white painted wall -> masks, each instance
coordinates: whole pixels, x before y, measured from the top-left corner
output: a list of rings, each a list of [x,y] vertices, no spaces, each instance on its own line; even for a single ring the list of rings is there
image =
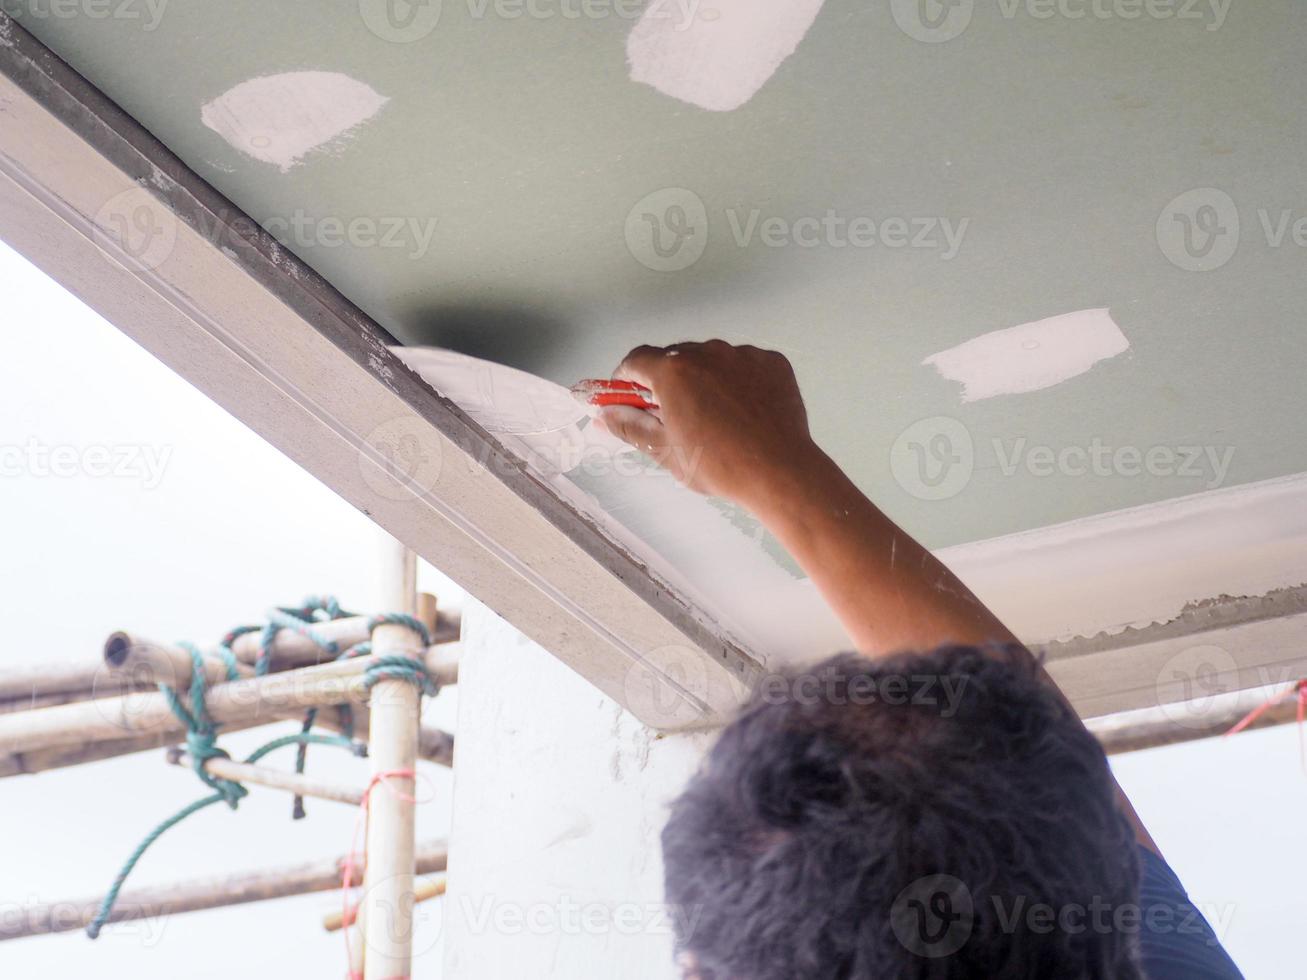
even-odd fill
[[[670,922],[663,908],[659,837],[669,804],[693,771],[710,741],[704,733],[659,736],[485,607],[470,601],[464,615],[464,656],[459,669],[460,742],[457,751],[449,892],[445,909],[445,975],[465,980],[621,978],[625,980],[675,980]]]

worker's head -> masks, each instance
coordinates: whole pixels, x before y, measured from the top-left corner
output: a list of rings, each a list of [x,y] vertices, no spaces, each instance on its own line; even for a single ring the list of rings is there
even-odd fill
[[[1132,831],[1119,808],[1103,750],[1041,677],[1037,663],[1024,650],[946,649],[874,661],[846,653],[809,671],[764,682],[740,717],[724,730],[702,768],[676,803],[662,836],[668,901],[674,909],[688,976],[709,980],[868,980],[884,978],[1042,978],[1135,980],[1139,976],[1127,914],[1137,909],[1139,865]]]

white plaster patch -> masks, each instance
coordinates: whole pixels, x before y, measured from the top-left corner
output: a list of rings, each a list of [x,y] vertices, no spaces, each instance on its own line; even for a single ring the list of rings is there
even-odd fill
[[[394,346],[391,351],[443,395],[456,403],[489,432],[498,435],[538,435],[551,434],[574,426],[586,416],[585,407],[575,400],[568,389],[527,372],[446,349]]]
[[[241,83],[201,107],[201,121],[236,149],[287,172],[311,152],[346,137],[351,131],[375,115],[389,101],[366,84],[337,72],[303,71],[257,77]]]
[[[962,402],[967,403],[1001,395],[1031,392],[1047,388],[1087,372],[1097,363],[1116,356],[1129,349],[1130,344],[1111,317],[1107,308],[1075,312],[985,334],[952,348],[929,356],[921,363],[933,366],[943,378],[963,384]]]
[[[631,80],[649,85],[664,94],[711,111],[733,111],[751,100],[799,45],[814,22],[825,0],[653,0],[627,39],[627,51]]]

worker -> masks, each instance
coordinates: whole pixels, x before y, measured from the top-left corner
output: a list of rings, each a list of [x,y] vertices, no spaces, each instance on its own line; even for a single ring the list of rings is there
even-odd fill
[[[856,650],[760,683],[738,717],[724,728],[695,777],[674,804],[662,835],[666,898],[676,924],[678,956],[686,980],[904,980],[926,978],[1077,980],[1227,980],[1241,975],[1165,861],[1112,775],[1103,752],[1036,658],[950,570],[873,505],[811,437],[800,391],[788,360],[776,352],[712,341],[632,350],[613,376],[649,387],[658,408],[604,407],[597,423],[668,468],[687,488],[736,502],[754,514],[802,566],[844,626]]]

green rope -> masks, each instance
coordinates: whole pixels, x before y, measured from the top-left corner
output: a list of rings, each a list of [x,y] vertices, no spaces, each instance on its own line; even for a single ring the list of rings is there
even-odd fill
[[[199,778],[217,793],[217,798],[211,802],[224,801],[234,810],[247,792],[239,783],[213,776],[204,769],[205,763],[213,757],[227,757],[227,753],[216,746],[216,728],[208,713],[204,698],[207,687],[207,676],[203,653],[187,642],[179,645],[190,654],[192,663],[189,710],[170,686],[160,683],[159,688],[173,712],[187,728],[186,742],[193,769]],[[227,681],[239,679],[235,658],[229,647],[220,649],[225,655]]]
[[[370,634],[378,626],[387,624],[403,626],[419,634],[424,648],[431,645],[431,636],[424,623],[410,615],[402,613],[387,613],[374,616],[367,622]]]
[[[390,655],[377,658],[364,672],[364,686],[369,692],[377,682],[383,679],[403,680],[419,688],[422,693],[432,696],[438,693],[438,685],[431,677],[422,662],[406,655]]]
[[[132,852],[115,877],[101,904],[96,916],[85,930],[91,939],[96,939],[109,918],[124,883],[143,855],[164,833],[190,816],[212,805],[225,800],[235,809],[239,800],[249,793],[241,784],[222,779],[240,791],[233,801],[225,791],[219,790],[188,805],[163,821],[150,831]],[[342,736],[293,734],[275,739],[265,744],[246,757],[245,762],[252,764],[276,749],[307,740],[319,744],[339,746],[354,749],[354,743]],[[203,773],[206,783],[212,778]]]
[[[396,655],[381,659],[364,672],[364,687],[369,691],[378,680],[385,678],[401,679],[419,686],[426,695],[435,696],[439,688],[427,673],[424,665],[413,658]],[[379,625],[388,624],[405,626],[420,635],[424,648],[430,645],[431,637],[424,623],[412,616],[400,612],[374,616],[368,623],[369,634]],[[343,660],[372,654],[372,644],[368,641],[363,641],[339,654],[336,659]],[[303,774],[306,762],[307,745],[301,745],[296,754],[295,773]],[[292,819],[303,819],[306,815],[302,796],[296,795],[293,802]],[[311,709],[306,713],[301,732],[308,733],[316,721],[318,709]],[[353,733],[353,717],[349,705],[342,706],[343,721],[348,735]],[[327,607],[328,614],[332,608],[339,614],[339,606]]]
[[[438,692],[438,686],[421,661],[411,656],[399,654],[378,657],[364,672],[364,688],[369,691],[379,680],[386,679],[402,680],[414,684],[425,694],[433,696]],[[419,634],[424,648],[431,644],[430,635],[425,625],[413,616],[401,613],[390,613],[374,616],[369,622],[369,632],[384,624],[401,625]]]
[[[230,758],[228,753],[216,746],[217,730],[204,701],[208,683],[204,655],[192,644],[181,644],[191,657],[192,673],[188,705],[177,691],[164,684],[158,685],[170,708],[186,728],[186,745],[196,775],[215,792],[190,804],[160,823],[137,845],[115,877],[86,933],[95,940],[108,920],[124,883],[145,852],[168,830],[195,813],[223,801],[234,811],[249,791],[237,781],[216,777],[205,770],[205,762],[216,757]],[[240,678],[233,645],[239,636],[261,631],[257,675],[267,672],[271,646],[279,629],[292,629],[310,638],[318,647],[342,660],[371,654],[371,642],[363,641],[338,654],[337,645],[313,631],[311,624],[349,616],[332,597],[311,597],[300,607],[279,607],[270,612],[268,626],[240,626],[225,635],[217,650],[229,681]],[[269,753],[292,744],[297,746],[296,773],[302,773],[307,745],[315,744],[346,748],[362,756],[367,748],[353,739],[353,717],[345,704],[345,734],[328,736],[311,733],[318,709],[309,710],[299,733],[278,737],[255,749],[244,761],[251,765]],[[425,694],[434,695],[439,689],[421,661],[410,656],[392,655],[380,657],[364,671],[364,689],[369,690],[381,679],[399,679],[415,685]],[[369,621],[369,631],[382,624],[403,625],[418,633],[426,647],[430,644],[429,632],[419,620],[402,613],[380,614]],[[303,817],[302,798],[297,796],[294,817]]]

